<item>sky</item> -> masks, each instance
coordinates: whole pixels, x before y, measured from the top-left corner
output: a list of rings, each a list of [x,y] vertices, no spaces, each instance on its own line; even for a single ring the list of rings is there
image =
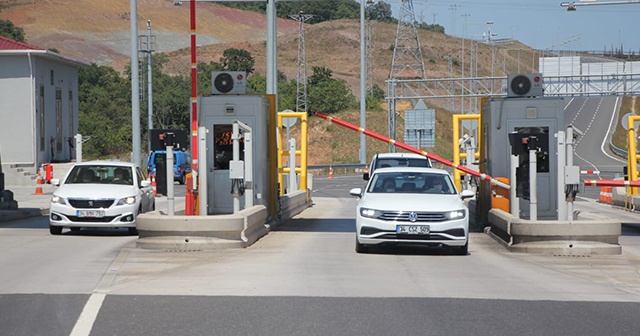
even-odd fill
[[[491,29],[491,34],[498,34],[493,38],[514,38],[531,47],[543,50],[566,50],[595,51],[617,49],[622,45],[624,51],[640,52],[640,3],[615,5],[581,6],[571,13],[559,4],[567,0],[419,0],[413,0],[414,11],[417,22],[435,23],[444,26],[446,34],[461,37],[479,39]],[[398,17],[402,0],[383,0],[391,5],[393,17]],[[596,0],[601,3],[611,2],[615,0]],[[490,20],[494,24],[486,24]]]

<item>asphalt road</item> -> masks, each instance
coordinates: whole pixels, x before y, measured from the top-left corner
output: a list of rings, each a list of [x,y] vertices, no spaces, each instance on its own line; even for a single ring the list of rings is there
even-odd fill
[[[610,138],[615,130],[618,105],[621,101],[620,97],[611,96],[583,98],[582,97],[566,98],[565,117],[565,124],[574,126],[585,134],[581,135],[575,133],[574,164],[580,166],[580,170],[591,170],[600,171],[600,175],[582,175],[581,179],[612,179],[621,175],[626,164],[626,160],[618,157],[612,152],[609,146]],[[580,192],[578,196],[598,200],[600,188],[580,186]]]
[[[541,256],[509,253],[484,233],[472,233],[469,256],[454,256],[444,249],[386,248],[364,255],[354,252],[354,219],[355,198],[348,196],[348,190],[365,184],[360,176],[337,176],[333,179],[315,177],[312,195],[315,204],[286,224],[281,225],[247,249],[182,252],[135,249],[136,236],[128,236],[124,230],[84,230],[51,237],[48,232],[46,217],[3,223],[0,229],[0,335],[416,335],[634,335],[640,327],[640,276],[640,236],[634,214],[622,212],[634,224],[627,227],[621,239],[623,256]],[[576,208],[607,212],[612,208],[589,202],[580,202]]]

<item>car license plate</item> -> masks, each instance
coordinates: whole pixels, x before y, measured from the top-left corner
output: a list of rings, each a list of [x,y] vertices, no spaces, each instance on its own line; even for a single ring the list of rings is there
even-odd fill
[[[77,217],[85,217],[96,218],[100,218],[104,217],[105,213],[105,211],[103,210],[77,210]]]
[[[396,228],[396,233],[401,234],[429,234],[430,229],[429,225],[397,225]]]

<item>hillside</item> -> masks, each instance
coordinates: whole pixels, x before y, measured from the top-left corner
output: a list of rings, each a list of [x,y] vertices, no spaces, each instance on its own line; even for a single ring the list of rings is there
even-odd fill
[[[61,54],[94,63],[110,65],[121,72],[129,61],[130,36],[129,1],[77,0],[8,0],[3,3],[0,18],[11,20],[15,25],[24,28],[28,43],[45,48],[56,48]],[[225,49],[232,47],[249,50],[256,60],[256,72],[265,74],[266,52],[265,47],[266,19],[264,15],[230,8],[211,3],[197,3],[197,53],[199,62],[218,61]],[[338,20],[306,26],[306,56],[308,77],[313,66],[324,66],[333,70],[334,77],[345,80],[352,89],[355,96],[359,97],[360,47],[359,22],[355,20]],[[165,52],[171,61],[164,68],[167,73],[188,76],[190,68],[189,29],[189,5],[174,6],[172,0],[138,0],[139,34],[146,34],[146,21],[151,20],[158,52]],[[309,163],[344,163],[357,161],[359,137],[355,132],[345,131],[312,117],[311,141],[313,148]],[[428,78],[460,77],[462,72],[460,60],[463,40],[445,34],[419,30],[419,37]],[[509,73],[533,71],[537,65],[537,54],[529,47],[515,41],[494,47],[484,43],[477,43],[477,76],[491,76],[492,63],[496,75],[504,75],[503,68]],[[374,23],[372,29],[372,56],[374,83],[383,89],[390,70],[397,25],[384,23]],[[278,68],[291,80],[297,76],[298,23],[292,20],[278,19]],[[434,99],[426,102],[428,106],[437,108],[437,138],[435,152],[445,157],[451,157],[451,116],[446,99]],[[382,134],[387,134],[387,117],[386,106],[382,106],[380,111],[369,111],[367,126]],[[388,150],[388,144],[368,139],[368,154]],[[410,104],[398,104],[398,133],[402,139],[403,111]],[[358,123],[359,111],[348,111],[338,117]],[[465,40],[467,59],[471,40]],[[456,60],[450,70],[448,60],[450,56]]]

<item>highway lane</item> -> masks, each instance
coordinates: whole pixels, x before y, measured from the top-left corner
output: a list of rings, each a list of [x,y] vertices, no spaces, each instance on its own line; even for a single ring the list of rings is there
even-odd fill
[[[347,195],[348,189],[364,185],[361,176],[338,176],[334,178],[316,177],[312,194],[314,205],[287,223],[281,225],[247,249],[186,252],[135,249],[135,238],[122,232],[94,231],[48,236],[45,216],[0,226],[0,322],[3,335],[69,335],[76,325],[76,335],[420,335],[557,335],[631,335],[640,328],[640,281],[637,272],[640,261],[640,234],[631,228],[620,240],[624,243],[622,256],[541,256],[510,253],[484,233],[472,233],[469,256],[453,256],[443,249],[383,248],[365,256],[354,252],[354,212],[356,199]],[[613,209],[594,202],[577,202],[576,208],[607,212]],[[84,329],[77,326],[89,323]]]
[[[593,170],[600,171],[600,175],[582,175],[581,179],[613,179],[621,174],[626,163],[624,159],[618,157],[610,150],[609,143],[616,126],[617,115],[621,98],[612,96],[586,98],[582,97],[566,97],[565,124],[574,126],[585,134],[581,136],[577,135],[574,151],[574,165],[579,165],[581,170]],[[599,187],[585,187],[581,186],[579,196],[595,199],[599,199]]]
[[[583,136],[577,135],[574,157],[574,164],[579,165],[582,170],[598,170],[610,177],[617,173],[622,173],[622,166],[626,165],[626,160],[619,158],[613,154],[609,147],[609,142],[616,125],[617,110],[620,104],[621,98],[613,96],[593,98],[566,98],[569,100],[565,110],[565,121],[567,125],[573,125],[583,132]]]

